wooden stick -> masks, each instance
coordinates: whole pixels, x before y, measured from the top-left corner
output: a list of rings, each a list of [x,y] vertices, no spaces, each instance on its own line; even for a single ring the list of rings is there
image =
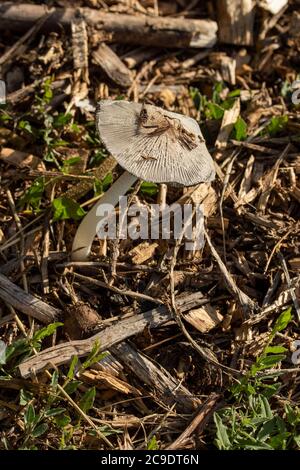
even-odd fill
[[[204,403],[201,407],[199,411],[196,416],[184,431],[170,446],[168,446],[166,450],[170,450],[183,449],[185,446],[185,442],[191,435],[196,429],[199,435],[203,430],[208,421],[216,407],[217,402],[220,397],[220,395],[213,393]]]
[[[175,403],[178,410],[185,413],[192,412],[199,406],[199,400],[191,394],[191,392],[187,389],[165,369],[160,366],[159,368],[147,357],[125,342],[122,342],[111,349],[112,353],[128,368],[139,378],[141,382],[147,384],[153,391],[153,397],[158,403],[161,402],[166,406],[171,407]]]
[[[111,326],[89,338],[84,340],[77,340],[66,343],[59,344],[53,347],[46,349],[37,355],[30,358],[19,365],[19,369],[22,377],[29,377],[32,371],[37,373],[47,368],[54,367],[69,362],[74,355],[80,357],[88,354],[97,340],[100,345],[101,351],[108,349],[114,345],[130,337],[143,331],[145,327],[155,328],[167,321],[172,320],[172,315],[166,307],[158,307],[143,313],[127,318]],[[194,307],[203,301],[203,294],[196,293],[177,300],[178,307],[181,311],[185,311]]]
[[[107,39],[117,42],[147,46],[193,48],[211,47],[216,43],[217,23],[212,20],[164,17],[140,16],[110,13],[88,8],[80,8],[80,17],[89,25],[107,34]],[[15,4],[15,2],[4,2],[0,7],[0,23],[1,29],[6,28],[10,30],[20,30],[28,28],[48,11],[46,5],[22,4]],[[43,26],[47,29],[57,29],[61,26],[69,26],[78,15],[78,9],[72,8],[56,8],[51,16]]]
[[[57,320],[62,311],[51,306],[34,296],[26,292],[12,282],[4,275],[0,273],[0,298],[4,300],[7,303],[11,305],[17,310],[32,317],[37,319],[41,322],[47,324]]]
[[[96,51],[92,53],[93,62],[100,66],[106,73],[112,81],[119,85],[123,87],[129,87],[132,83],[132,75],[130,71],[127,66],[123,63],[116,53],[107,45],[105,43],[101,43]]]

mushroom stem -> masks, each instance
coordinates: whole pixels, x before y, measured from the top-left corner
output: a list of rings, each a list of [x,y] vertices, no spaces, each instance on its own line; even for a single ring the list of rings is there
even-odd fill
[[[165,209],[166,204],[167,190],[168,189],[167,184],[163,183],[161,185],[160,183],[158,198],[157,198],[158,200],[157,201],[160,206],[160,209],[161,211]]]
[[[86,215],[80,224],[75,235],[72,248],[72,260],[77,261],[86,261],[91,251],[91,246],[97,232],[98,223],[104,218],[96,214],[98,209],[102,204],[109,204],[115,207],[119,201],[119,197],[125,195],[138,178],[130,173],[126,171],[119,178],[105,193],[101,198]]]

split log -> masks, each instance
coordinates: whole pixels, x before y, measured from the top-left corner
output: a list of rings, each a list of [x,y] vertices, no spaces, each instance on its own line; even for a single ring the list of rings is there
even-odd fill
[[[56,8],[51,16],[45,23],[44,28],[48,30],[57,29],[61,26],[69,26],[79,15],[88,25],[105,34],[110,41],[137,45],[179,48],[201,48],[211,47],[216,43],[217,23],[211,20],[205,19],[172,18],[164,17],[153,17],[141,15],[130,15],[109,13],[89,8]],[[0,7],[0,27],[19,31],[30,27],[48,11],[46,5],[22,4],[15,4],[15,2],[4,2]]]
[[[178,411],[187,412],[195,411],[195,409],[199,404],[199,400],[193,396],[189,390],[187,389],[166,370],[164,368],[156,366],[150,359],[125,342],[123,342],[111,348],[114,355],[141,380],[141,382],[146,384],[153,390],[152,394],[155,401],[160,402],[167,406],[171,407],[175,403]]]
[[[219,0],[217,3],[218,23],[219,31],[219,38],[221,42],[239,45],[252,45],[253,43],[254,6],[255,2],[252,0]]]
[[[89,338],[84,340],[77,340],[66,343],[62,343],[47,349],[20,364],[19,369],[22,376],[27,378],[33,370],[36,373],[40,372],[48,367],[55,367],[69,362],[74,355],[79,357],[87,355],[92,349],[96,341],[100,344],[101,351],[105,351],[114,345],[134,335],[142,332],[146,327],[153,328],[157,327],[166,322],[172,320],[172,314],[166,307],[161,306],[145,312],[122,320]],[[201,293],[196,293],[187,296],[182,299],[178,299],[177,303],[179,310],[186,311],[199,305],[205,301]]]
[[[120,59],[114,51],[108,46],[104,43],[101,43],[97,50],[92,53],[93,62],[101,67],[105,72],[109,78],[117,84],[125,88],[130,86],[132,83],[132,75],[130,71],[124,63]]]
[[[27,293],[8,279],[5,275],[0,274],[0,298],[15,308],[15,309],[36,319],[43,323],[47,324],[57,320],[61,313],[61,311],[53,307],[34,296]]]
[[[201,406],[196,416],[180,436],[170,445],[165,449],[174,451],[174,450],[186,448],[186,444],[191,435],[196,431],[198,436],[200,436],[207,423],[215,410],[217,405],[220,398],[220,394],[213,393]]]

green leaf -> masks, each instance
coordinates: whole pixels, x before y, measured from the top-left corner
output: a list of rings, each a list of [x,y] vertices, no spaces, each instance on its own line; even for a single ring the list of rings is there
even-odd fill
[[[194,103],[196,109],[199,111],[201,107],[201,94],[198,88],[190,87],[189,92],[192,99]]]
[[[51,87],[52,78],[47,78],[44,83],[43,85],[43,89],[44,91],[42,99],[45,104],[49,104],[53,96],[53,93]]]
[[[31,350],[27,339],[22,338],[13,342],[13,343],[6,348],[6,363],[14,358],[15,358],[19,356],[26,355],[31,352],[29,351]]]
[[[294,434],[293,439],[299,449],[300,447],[300,434],[296,435],[295,436]]]
[[[270,136],[275,136],[280,132],[286,128],[289,119],[287,115],[283,115],[285,116],[276,116],[272,117],[272,118],[266,129]]]
[[[83,382],[74,380],[73,381],[67,384],[64,388],[65,390],[69,395],[73,393],[77,390],[78,386]]]
[[[35,211],[39,208],[43,194],[44,194],[45,186],[45,181],[43,177],[39,177],[34,181],[21,199],[20,202],[21,207],[25,205],[25,204],[29,204]]]
[[[76,366],[78,362],[78,356],[73,356],[73,358],[72,358],[68,373],[67,372],[67,377],[68,379],[72,379],[74,378],[75,370]]]
[[[147,450],[157,450],[159,449],[157,441],[155,434],[148,443],[147,446]]]
[[[262,395],[269,399],[277,393],[281,387],[281,383],[279,382],[269,385],[264,383],[265,384],[261,384],[262,388],[263,386]],[[268,379],[269,379],[268,375],[267,378]],[[262,380],[262,378],[259,379]]]
[[[28,426],[30,425],[34,422],[35,418],[35,411],[32,405],[33,404],[29,404],[26,409],[24,415],[24,422],[26,426]]]
[[[53,126],[56,127],[63,127],[71,121],[72,117],[71,113],[65,113],[67,114],[61,113],[53,119]]]
[[[281,314],[278,319],[277,319],[272,331],[272,335],[273,337],[276,332],[279,332],[285,329],[292,319],[292,315],[291,312],[292,308],[290,306],[288,309],[281,313]]]
[[[245,121],[239,116],[234,126],[234,136],[235,140],[240,141],[242,141],[246,139],[247,137],[247,125]]]
[[[57,416],[65,412],[67,410],[64,408],[54,408],[46,411],[44,415],[46,417],[52,417]]]
[[[68,425],[71,421],[71,419],[68,414],[64,414],[62,415],[58,415],[54,417],[55,422],[58,427],[63,428]]]
[[[0,121],[5,123],[6,122],[13,120],[13,117],[8,114],[5,110],[1,109],[0,110]]]
[[[103,188],[102,183],[99,179],[95,179],[93,184],[94,196],[97,196],[102,194],[103,192]]]
[[[264,353],[267,354],[277,354],[284,353],[288,351],[288,349],[284,347],[279,345],[280,346],[269,346],[265,348]]]
[[[96,389],[97,388],[93,387],[90,389],[84,394],[79,403],[80,408],[86,413],[87,412],[91,409],[94,403],[95,398],[96,394]]]
[[[113,176],[111,172],[107,174],[102,181],[101,181],[97,179],[94,182],[94,192],[95,196],[99,195],[106,191],[113,181]]]
[[[54,389],[56,389],[58,384],[59,373],[58,370],[55,370],[52,375],[51,380],[51,387]]]
[[[99,353],[101,346],[98,340],[96,340],[91,351],[81,366],[82,371],[83,370],[89,367],[95,363],[100,361],[110,353],[106,352],[103,352]]]
[[[208,115],[211,119],[216,119],[214,120],[222,119],[224,114],[224,109],[220,106],[217,104],[212,102],[208,102],[207,104],[207,108],[209,112]]]
[[[27,390],[23,389],[21,389],[20,392],[20,405],[23,406],[27,405],[32,399],[33,398],[33,394]]]
[[[45,337],[51,336],[56,330],[59,326],[63,326],[63,323],[59,322],[54,322],[56,323],[52,323],[43,328],[42,328],[35,333],[32,339],[32,342],[38,342],[42,341]]]
[[[48,429],[48,425],[47,423],[43,423],[34,428],[35,429],[31,432],[31,436],[35,438],[39,437],[45,433]]]
[[[273,448],[269,445],[265,443],[259,443],[255,444],[245,444],[244,449],[247,450],[273,450]]]
[[[236,100],[235,98],[229,98],[225,100],[219,105],[225,110],[228,110],[232,108]]]
[[[140,191],[143,195],[150,196],[155,196],[158,192],[158,188],[159,188],[157,184],[149,182],[143,182],[140,187]]]
[[[235,98],[240,96],[241,91],[240,89],[236,89],[228,93],[227,97],[230,98]]]
[[[72,157],[64,161],[64,165],[71,166],[76,164],[80,162],[81,161],[81,157],[79,156],[76,156]]]
[[[75,165],[81,161],[81,160],[80,156],[77,156],[70,158],[64,161],[62,168],[61,166],[61,171],[64,173],[69,173],[71,170],[70,166],[71,168],[74,164]]]
[[[297,406],[294,410],[291,405],[287,403],[287,404],[284,405],[287,418],[288,422],[293,426],[298,425],[296,424],[300,423],[300,411],[298,407]]]
[[[222,100],[220,96],[221,92],[224,90],[225,86],[224,82],[220,81],[221,82],[217,82],[214,84],[214,88],[212,96],[212,101],[215,103],[221,103]]]
[[[54,211],[54,221],[70,219],[76,220],[80,220],[86,213],[80,206],[77,202],[73,200],[63,196],[64,197],[57,198],[53,200],[52,204]]]
[[[29,121],[25,120],[20,120],[18,123],[18,128],[22,130],[26,130],[28,133],[33,134],[34,134],[32,127]]]
[[[53,140],[52,145],[55,149],[55,147],[65,146],[69,146],[69,142],[63,139],[56,139],[58,140]]]
[[[60,167],[54,152],[52,149],[49,149],[45,154],[43,157],[43,160],[50,163],[55,163],[58,168]]]
[[[106,156],[105,149],[101,149],[101,148],[94,151],[89,161],[89,168],[96,167],[94,166],[98,166],[105,160]]]
[[[261,407],[261,415],[266,418],[271,419],[273,418],[273,414],[268,400],[267,398],[261,395],[259,397],[258,396]]]
[[[276,430],[276,418],[272,417],[272,418],[266,421],[263,425],[259,431],[257,435],[257,439],[260,441],[264,441],[268,439]]]
[[[249,395],[254,395],[256,394],[256,390],[249,382],[247,385],[247,391]]]
[[[104,193],[112,183],[113,181],[113,176],[111,172],[107,174],[102,181],[102,187]]]
[[[7,357],[6,354],[7,347],[5,342],[1,340],[0,341],[0,365],[2,365],[6,364]]]
[[[81,369],[85,369],[96,363],[102,361],[108,354],[109,356],[109,352],[105,351],[106,352],[102,352],[94,356],[90,359],[84,362],[81,367],[83,368]]]
[[[80,133],[81,131],[81,129],[79,125],[75,123],[71,123],[69,129],[70,127],[70,131],[76,134],[76,133]]]
[[[260,357],[258,361],[255,365],[257,371],[258,371],[274,367],[276,365],[280,362],[285,359],[286,356],[283,354],[275,354],[273,355]]]
[[[228,435],[227,428],[224,424],[221,417],[220,417],[218,413],[214,413],[214,420],[217,430],[217,436],[216,443],[219,449],[222,450],[227,450],[231,448],[231,443]]]

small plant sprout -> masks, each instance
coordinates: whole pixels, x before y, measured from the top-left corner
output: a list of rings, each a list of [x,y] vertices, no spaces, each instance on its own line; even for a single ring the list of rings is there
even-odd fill
[[[127,192],[138,179],[154,183],[168,183],[186,186],[191,186],[203,182],[211,182],[215,176],[214,163],[208,151],[198,123],[194,119],[179,114],[167,111],[155,106],[123,101],[116,101],[104,100],[99,103],[96,118],[96,124],[100,137],[107,149],[126,171],[110,188],[88,213],[82,221],[75,236],[72,251],[72,259],[76,261],[86,260],[89,255],[92,243],[103,215],[98,215],[100,206],[106,204],[114,207]]]

